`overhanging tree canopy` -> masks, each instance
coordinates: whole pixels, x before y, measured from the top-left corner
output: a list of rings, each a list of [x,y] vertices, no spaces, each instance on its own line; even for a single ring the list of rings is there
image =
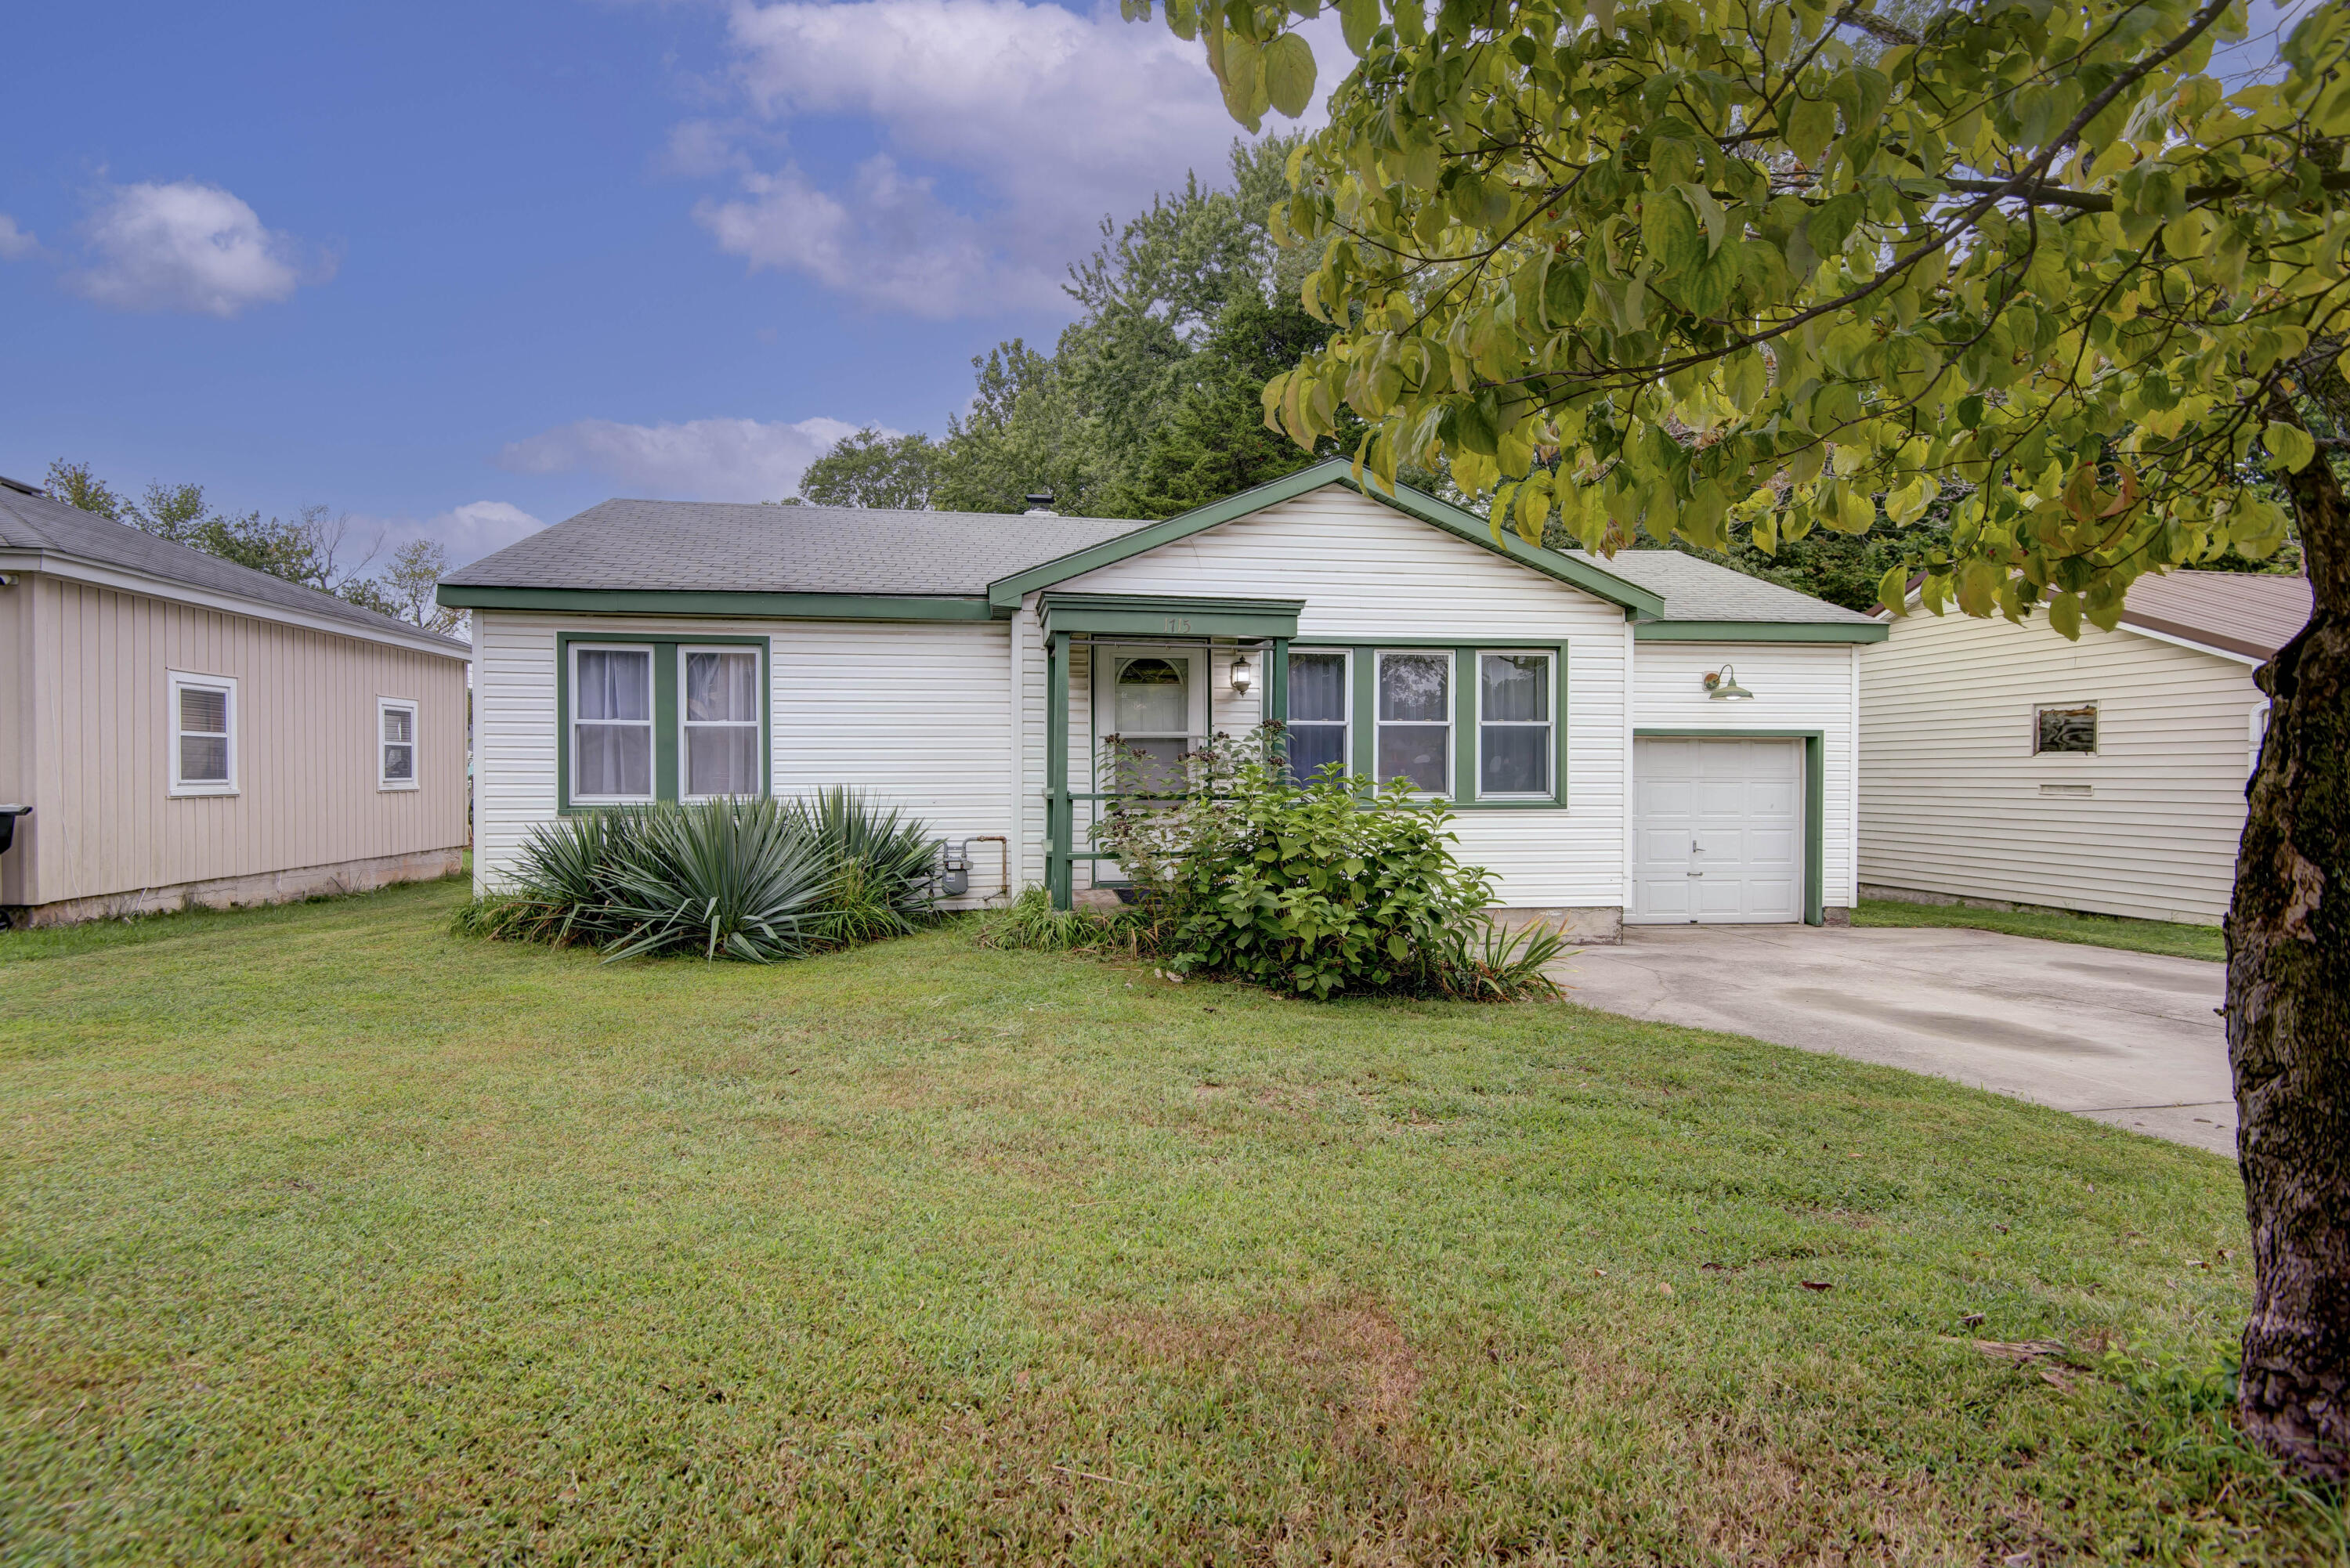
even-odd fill
[[[1301,296],[1335,333],[1265,390],[1266,418],[1303,443],[1330,433],[1348,408],[1368,424],[1357,460],[1382,477],[1446,458],[1461,487],[1491,495],[1494,523],[1536,538],[1551,520],[1602,551],[1645,529],[1718,549],[1739,514],[1759,545],[1950,508],[1950,532],[1885,573],[1884,601],[1898,610],[1913,568],[1929,607],[2113,628],[2130,581],[2149,570],[2275,549],[2287,516],[2255,483],[2264,467],[2293,500],[2318,608],[2310,628],[2262,674],[2277,702],[2254,787],[2230,928],[2230,1027],[2260,1291],[2245,1341],[2244,1415],[2263,1441],[2319,1472],[2350,1473],[2350,537],[2338,477],[2302,410],[2350,403],[2336,364],[2348,306],[2350,6],[2324,5],[2296,27],[2260,80],[2221,80],[2212,51],[2247,30],[2242,0],[1965,0],[1888,9],[1780,0],[1340,0],[1351,67],[1328,95],[1330,124],[1294,152],[1276,235],[1322,253]],[[1305,110],[1317,66],[1297,26],[1322,0],[1165,0],[1174,30],[1200,39],[1237,119]]]

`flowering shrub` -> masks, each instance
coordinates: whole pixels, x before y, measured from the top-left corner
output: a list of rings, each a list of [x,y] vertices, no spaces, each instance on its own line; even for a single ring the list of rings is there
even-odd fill
[[[1180,797],[1117,802],[1095,833],[1098,846],[1116,855],[1160,933],[1160,951],[1178,972],[1213,972],[1315,998],[1368,991],[1504,999],[1558,992],[1541,967],[1560,952],[1561,939],[1545,926],[1502,932],[1484,912],[1493,891],[1490,873],[1459,862],[1442,803],[1419,798],[1401,781],[1380,786],[1331,765],[1303,783],[1290,778],[1282,758],[1280,727],[1269,724],[1235,743],[1222,737],[1188,757]]]

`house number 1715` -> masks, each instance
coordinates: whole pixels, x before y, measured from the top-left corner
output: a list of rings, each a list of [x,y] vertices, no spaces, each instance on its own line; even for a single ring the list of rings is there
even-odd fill
[[[1190,618],[1170,616],[1165,618],[1165,630],[1170,633],[1189,633],[1192,628]]]

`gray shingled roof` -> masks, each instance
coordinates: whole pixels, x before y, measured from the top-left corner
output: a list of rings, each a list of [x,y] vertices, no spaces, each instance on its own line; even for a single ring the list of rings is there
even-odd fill
[[[1076,517],[611,499],[449,575],[449,585],[571,589],[617,589],[983,597],[993,581],[1146,525],[1143,522]]]
[[[44,551],[192,587],[377,631],[396,630],[407,637],[443,644],[452,652],[471,658],[470,645],[354,605],[333,595],[248,568],[39,494],[26,494],[12,481],[0,484],[0,548]]]
[[[1678,621],[1746,621],[1795,623],[1870,623],[1871,618],[1803,593],[1673,549],[1627,549],[1605,559],[1579,551],[1568,552],[1594,566],[1661,596],[1667,602],[1661,618]]]
[[[714,591],[979,597],[996,580],[1149,525],[1138,520],[611,499],[449,575],[451,586],[595,590]],[[1644,549],[1601,559],[1573,552],[1596,568],[1664,597],[1669,619],[1866,623],[1867,617],[1675,551]]]

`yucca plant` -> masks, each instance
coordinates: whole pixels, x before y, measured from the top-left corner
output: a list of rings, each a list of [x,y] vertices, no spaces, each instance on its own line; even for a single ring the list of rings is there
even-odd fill
[[[629,807],[577,814],[534,827],[518,856],[511,887],[502,892],[467,905],[455,919],[459,933],[563,945],[577,942],[601,946],[624,929],[614,922],[608,910],[614,867],[638,834],[641,813]]]
[[[795,813],[770,799],[656,805],[640,811],[611,866],[608,909],[622,929],[606,949],[605,961],[682,950],[763,963],[795,957],[806,951],[834,880],[833,868]]]
[[[812,935],[822,943],[847,944],[908,934],[932,908],[939,842],[925,825],[897,807],[884,807],[865,791],[835,785],[791,804],[790,814],[824,858],[830,878],[825,910]]]

